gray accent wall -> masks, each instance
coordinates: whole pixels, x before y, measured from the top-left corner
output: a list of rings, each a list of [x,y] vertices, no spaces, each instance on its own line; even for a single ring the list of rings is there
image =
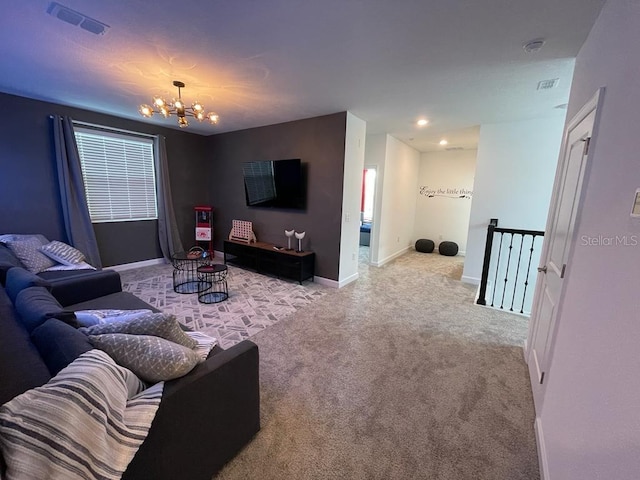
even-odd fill
[[[165,135],[166,141],[170,176],[179,231],[185,247],[194,243],[194,224],[193,205],[211,203],[209,183],[214,168],[206,155],[209,138],[183,131],[161,127],[142,121],[136,121],[7,94],[0,94],[0,105],[6,114],[0,120],[0,233],[41,233],[51,239],[66,240],[61,216],[50,114],[68,115],[76,120],[143,133]],[[107,266],[162,257],[157,238],[155,221],[94,224],[103,264]]]
[[[178,226],[183,245],[187,249],[196,243],[193,207],[197,205],[212,205],[214,209],[214,245],[216,250],[223,250],[223,239],[228,236],[233,219],[253,221],[258,240],[285,245],[284,228],[307,232],[302,248],[316,252],[316,275],[338,281],[345,144],[346,112],[228,133],[203,136],[175,129],[161,127],[142,121],[131,120],[27,98],[0,93],[0,104],[4,112],[12,112],[0,119],[0,233],[41,233],[51,239],[66,241],[61,213],[50,114],[69,115],[75,120],[143,133],[165,135],[172,191]],[[286,159],[300,157],[307,179],[307,208],[303,211],[246,207],[241,164],[246,161]],[[103,264],[109,266],[158,258],[162,256],[157,239],[155,221],[94,224]]]
[[[303,241],[303,249],[314,251],[316,255],[315,275],[337,281],[339,272],[341,221],[344,167],[346,120],[346,111],[335,114],[216,135],[209,137],[209,157],[213,170],[209,188],[214,208],[215,250],[223,251],[223,239],[228,237],[234,219],[252,221],[258,240],[286,246],[285,230],[306,231],[306,237]],[[287,159],[300,158],[305,169],[307,180],[307,209],[302,211],[254,207],[246,207],[242,168],[243,162],[253,161]]]

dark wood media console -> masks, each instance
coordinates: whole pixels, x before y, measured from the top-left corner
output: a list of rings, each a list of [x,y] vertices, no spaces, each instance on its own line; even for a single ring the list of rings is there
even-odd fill
[[[255,270],[256,272],[273,275],[279,278],[286,278],[296,280],[301,284],[304,280],[314,277],[315,257],[315,252],[297,252],[293,250],[279,249],[275,245],[262,242],[247,243],[227,240],[224,243],[224,262],[244,268]]]

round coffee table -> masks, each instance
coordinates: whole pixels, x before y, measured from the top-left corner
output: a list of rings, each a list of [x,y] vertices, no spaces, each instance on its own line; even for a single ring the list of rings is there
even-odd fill
[[[210,286],[199,293],[198,300],[200,303],[209,304],[218,303],[228,299],[228,290],[227,279],[226,281],[228,270],[227,265],[221,264],[212,264],[210,265],[204,265],[197,268],[198,277],[205,283],[206,283]]]
[[[173,275],[173,287],[175,292],[182,294],[199,293],[211,287],[211,284],[201,279],[198,275],[197,269],[202,266],[209,265],[209,257],[195,256],[190,255],[186,252],[178,252],[172,255]]]

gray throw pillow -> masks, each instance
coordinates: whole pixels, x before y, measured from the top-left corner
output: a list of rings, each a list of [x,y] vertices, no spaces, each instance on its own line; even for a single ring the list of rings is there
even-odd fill
[[[45,245],[40,247],[40,251],[48,257],[61,264],[66,265],[74,265],[84,261],[85,257],[83,253],[71,246],[59,241],[55,240]]]
[[[186,334],[181,328],[175,316],[171,314],[159,313],[147,313],[125,321],[115,321],[80,329],[88,335],[97,335],[111,333],[121,333],[135,335],[150,335],[159,337],[178,344],[193,350],[197,347],[197,342]]]
[[[91,343],[96,347],[104,351],[114,359],[116,363],[134,372],[138,377],[147,382],[154,383],[161,381],[165,381],[180,377],[192,370],[200,361],[199,357],[193,350],[161,338],[147,335],[133,335],[117,333],[112,334],[92,335],[88,337]]]
[[[33,273],[38,273],[57,264],[56,262],[45,255],[39,250],[42,245],[41,240],[37,237],[31,237],[23,240],[17,240],[8,242],[7,245],[14,254],[29,271]]]

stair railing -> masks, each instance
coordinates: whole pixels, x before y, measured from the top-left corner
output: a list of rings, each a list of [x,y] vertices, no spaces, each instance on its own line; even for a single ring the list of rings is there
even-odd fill
[[[537,274],[536,268],[531,269],[533,260],[541,251],[542,241],[536,242],[536,238],[544,238],[544,231],[504,228],[498,227],[498,219],[491,219],[487,229],[483,267],[477,302],[478,304],[525,314],[525,309],[528,300],[527,296],[528,286],[535,281]],[[493,280],[490,285],[491,276]],[[487,290],[490,290],[489,296]]]

